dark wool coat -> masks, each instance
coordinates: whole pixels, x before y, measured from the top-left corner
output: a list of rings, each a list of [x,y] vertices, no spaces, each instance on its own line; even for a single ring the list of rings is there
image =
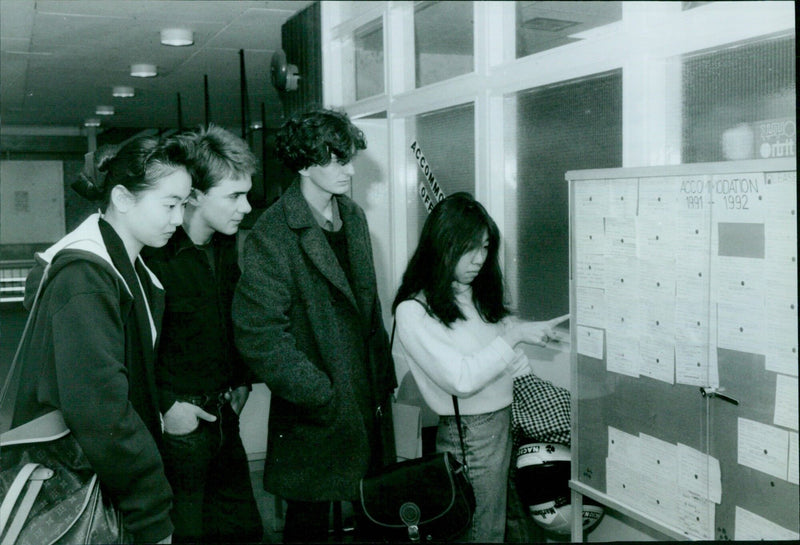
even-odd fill
[[[125,526],[137,542],[155,542],[172,533],[173,527],[169,517],[173,494],[166,478],[155,438],[161,433],[154,374],[155,354],[151,329],[159,330],[164,306],[164,292],[155,276],[140,275],[141,284],[148,296],[152,322],[136,320],[132,292],[137,286],[129,286],[111,260],[110,253],[124,252],[122,241],[115,238],[116,249],[107,248],[99,230],[98,215],[94,214],[58,243],[37,257],[40,264],[51,262],[47,278],[30,331],[28,348],[21,355],[21,376],[14,417],[14,427],[56,409],[60,409],[68,426],[105,489],[123,513]],[[38,284],[42,270],[38,266],[26,282],[33,295]],[[132,392],[131,373],[134,368],[143,370],[136,392]],[[135,321],[140,335],[134,335],[130,326]]]
[[[383,464],[395,458],[391,417],[386,402],[397,384],[386,332],[382,323],[369,233],[364,211],[348,197],[336,196],[348,246],[351,275],[350,284],[300,190],[298,181],[257,220],[245,243],[243,272],[234,297],[233,310],[236,344],[249,366],[272,392],[264,480],[265,489],[285,499],[308,501],[356,499],[359,480],[369,468],[371,453],[380,457]],[[372,396],[368,401],[374,409],[372,422],[365,422],[352,379],[354,366],[366,366]],[[371,445],[369,427],[376,426],[384,431],[379,439],[373,432]]]

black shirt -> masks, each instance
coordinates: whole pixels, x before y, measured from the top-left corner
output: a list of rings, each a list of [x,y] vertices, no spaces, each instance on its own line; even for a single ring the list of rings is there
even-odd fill
[[[166,291],[166,305],[156,367],[156,373],[160,407],[163,413],[170,408],[179,395],[195,395],[216,393],[229,387],[241,386],[249,382],[249,374],[234,344],[231,314],[231,305],[235,286],[240,275],[235,237],[216,232],[208,245],[201,247],[195,245],[180,226],[165,246],[159,249],[148,248],[143,251],[144,260],[161,281]],[[213,256],[214,262],[209,262],[209,256]]]

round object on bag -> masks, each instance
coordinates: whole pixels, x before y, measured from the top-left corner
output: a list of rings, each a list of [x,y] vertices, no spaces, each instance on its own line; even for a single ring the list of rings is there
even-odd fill
[[[536,523],[545,530],[558,534],[567,535],[571,530],[571,513],[569,481],[571,456],[569,446],[555,443],[527,443],[518,448],[516,459],[516,488],[521,500]],[[584,496],[583,513],[583,530],[588,531],[598,524],[604,513],[603,508]]]

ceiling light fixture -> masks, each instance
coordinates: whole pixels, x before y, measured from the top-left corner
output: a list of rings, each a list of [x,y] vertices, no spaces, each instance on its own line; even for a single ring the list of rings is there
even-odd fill
[[[134,77],[153,77],[157,75],[157,70],[155,65],[149,64],[131,64],[131,70],[130,75]]]
[[[84,126],[87,127],[99,127],[100,125],[100,120],[96,118],[89,118],[84,121]]]
[[[113,106],[103,105],[98,105],[95,110],[96,115],[114,115],[114,108]]]
[[[193,33],[191,30],[178,28],[169,28],[161,30],[161,43],[165,45],[176,46],[187,46],[193,44]]]
[[[132,97],[135,95],[134,88],[129,86],[114,86],[112,89],[112,96],[117,97]]]

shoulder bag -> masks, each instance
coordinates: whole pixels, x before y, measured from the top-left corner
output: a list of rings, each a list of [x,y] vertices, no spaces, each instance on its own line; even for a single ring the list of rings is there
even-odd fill
[[[372,542],[430,542],[453,541],[463,535],[470,527],[475,508],[474,492],[468,478],[465,448],[457,397],[452,397],[464,464],[460,464],[452,453],[444,452],[431,454],[415,459],[394,463],[362,479],[360,483],[360,502],[363,515],[361,519],[363,528],[358,528],[362,538]]]
[[[96,473],[92,469],[80,446],[68,429],[59,410],[54,410],[11,430],[24,353],[28,342],[28,333],[38,308],[39,298],[47,277],[45,270],[14,358],[0,394],[0,535],[0,545],[63,545],[101,543],[129,543],[131,537],[123,529],[121,513],[102,492]]]

